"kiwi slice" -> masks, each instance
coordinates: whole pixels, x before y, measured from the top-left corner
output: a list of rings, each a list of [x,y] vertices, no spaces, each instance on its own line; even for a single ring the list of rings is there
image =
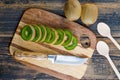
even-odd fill
[[[56,42],[56,38],[57,34],[56,35],[57,31],[55,29],[51,28],[51,32],[50,30],[51,34],[51,36],[48,42],[46,42],[52,44]]]
[[[37,25],[33,25],[36,26],[38,29],[39,34],[37,39],[36,42],[39,42],[41,38],[42,34],[41,28]]]
[[[63,42],[65,33],[64,32],[62,29],[58,29],[56,30],[58,34],[58,38],[56,42],[55,41],[55,45],[58,45],[62,43]]]
[[[31,41],[36,42],[40,39],[41,32],[40,34],[40,28],[36,25],[31,25],[34,27],[35,31],[35,36],[33,40]]]
[[[41,23],[39,26],[41,30],[42,34],[41,32],[41,38],[39,42],[44,42],[45,38],[46,38],[46,34],[47,32],[45,26],[44,27]]]
[[[69,30],[64,30],[64,34],[65,32],[66,39],[62,45],[62,46],[66,46],[70,44],[72,40],[72,32]]]
[[[46,37],[44,41],[45,42],[49,42],[49,41],[51,37],[51,27],[50,29],[47,25],[46,28],[46,33],[47,31],[46,36]]]
[[[25,25],[22,29],[20,33],[20,34],[22,38],[22,39],[27,41],[32,40],[35,35],[35,30],[29,25]]]
[[[76,37],[72,36],[72,41],[70,45],[63,47],[68,50],[72,50],[76,47],[78,43],[78,39]]]

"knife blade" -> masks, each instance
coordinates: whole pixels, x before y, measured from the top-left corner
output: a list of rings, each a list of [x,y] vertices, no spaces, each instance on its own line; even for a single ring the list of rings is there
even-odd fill
[[[52,63],[60,64],[73,65],[80,65],[84,63],[89,59],[87,58],[82,58],[74,56],[60,55],[48,55],[48,60],[52,61]]]

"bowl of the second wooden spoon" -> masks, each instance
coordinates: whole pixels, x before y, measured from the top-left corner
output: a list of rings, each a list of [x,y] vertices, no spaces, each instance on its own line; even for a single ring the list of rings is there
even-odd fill
[[[104,42],[103,41],[99,41],[97,44],[97,50],[99,53],[100,54],[106,57],[107,56],[109,55],[109,49],[108,45]]]

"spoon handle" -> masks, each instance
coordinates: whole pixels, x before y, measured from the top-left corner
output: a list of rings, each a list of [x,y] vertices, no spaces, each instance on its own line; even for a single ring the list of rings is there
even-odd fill
[[[111,36],[108,37],[111,39],[111,40],[120,51],[120,46],[116,40]]]
[[[120,74],[114,64],[109,56],[105,57],[107,58],[112,67],[118,78],[120,80]]]

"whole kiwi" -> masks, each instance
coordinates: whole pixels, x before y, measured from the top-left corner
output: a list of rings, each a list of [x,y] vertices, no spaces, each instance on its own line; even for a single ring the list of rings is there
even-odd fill
[[[81,17],[81,21],[88,26],[96,22],[96,21],[98,17],[98,8],[95,4],[91,3],[85,3],[87,4],[83,4],[82,7]]]
[[[70,20],[70,21],[74,21],[79,19],[81,14],[81,5],[79,1],[77,0],[67,0],[64,6],[64,11],[66,18]]]

